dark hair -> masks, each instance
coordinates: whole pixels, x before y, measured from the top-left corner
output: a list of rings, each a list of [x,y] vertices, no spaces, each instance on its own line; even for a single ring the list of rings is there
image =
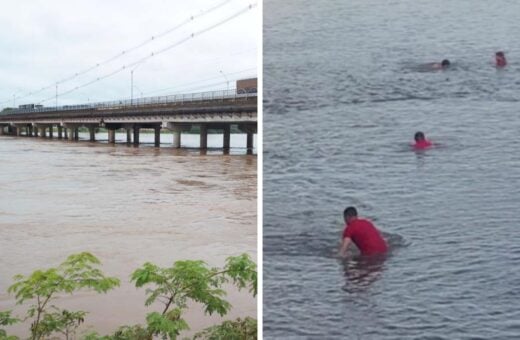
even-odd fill
[[[425,138],[425,136],[423,132],[419,131],[415,133],[414,137],[415,141],[424,140]]]
[[[356,208],[351,206],[352,207],[347,207],[344,211],[343,216],[344,214],[344,218],[353,217],[357,217],[357,212]]]
[[[449,66],[450,65],[450,61],[446,59],[444,59],[443,61],[442,59],[441,65],[445,67]]]
[[[498,51],[497,53],[496,51],[496,56],[503,57],[504,57],[504,52],[500,51]]]

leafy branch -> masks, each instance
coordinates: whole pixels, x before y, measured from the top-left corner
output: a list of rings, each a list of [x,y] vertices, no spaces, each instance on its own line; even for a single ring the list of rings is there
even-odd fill
[[[52,313],[48,311],[48,304],[60,293],[66,293],[71,294],[76,291],[84,289],[90,289],[100,293],[105,293],[119,285],[119,279],[112,277],[107,277],[97,268],[101,262],[94,256],[87,252],[71,255],[58,267],[45,270],[37,270],[28,276],[18,275],[14,277],[15,283],[8,288],[8,293],[14,293],[18,305],[30,299],[34,302],[27,311],[27,319],[34,318],[31,327],[31,340],[41,339],[55,332],[59,332],[65,335],[67,339],[72,332],[84,321],[85,312],[70,312],[65,310],[61,311],[53,306],[56,312]]]

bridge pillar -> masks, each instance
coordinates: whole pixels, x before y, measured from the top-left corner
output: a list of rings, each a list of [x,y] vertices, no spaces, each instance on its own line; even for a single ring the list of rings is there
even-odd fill
[[[33,135],[34,137],[38,137],[38,127],[35,125],[33,125]]]
[[[247,140],[246,144],[247,150],[247,154],[252,154],[253,152],[253,138],[254,134],[257,130],[257,126],[252,124],[239,124],[239,129],[247,134]]]
[[[154,135],[155,133],[154,143],[155,147],[160,147],[160,135],[161,127],[159,126],[154,128]]]
[[[225,150],[229,150],[230,148],[230,138],[231,134],[230,132],[231,128],[230,124],[226,124],[223,128],[223,149]]]
[[[74,128],[68,128],[68,139],[71,141],[75,140],[74,139]]]
[[[126,128],[126,137],[127,141],[126,139],[127,144],[130,144],[131,142],[131,138],[132,140],[131,136],[132,132],[131,134],[131,128]]]
[[[68,139],[68,128],[64,127],[63,130],[63,137],[64,139]]]
[[[32,125],[28,125],[26,129],[26,134],[28,137],[32,137],[33,135]]]
[[[0,125],[0,136],[4,135],[4,126],[2,125]]]
[[[253,152],[253,133],[252,131],[248,131],[247,134],[247,154],[252,154]]]
[[[57,126],[58,134],[58,139],[62,139],[63,138],[62,134],[63,130],[62,132],[63,129],[61,125],[59,125]]]
[[[138,125],[134,125],[133,132],[134,136],[133,140],[134,146],[138,146],[139,144],[139,139],[140,127]]]
[[[75,127],[77,128],[74,128],[74,140],[78,141],[79,139],[79,128]]]
[[[176,148],[180,148],[181,146],[181,140],[182,132],[185,131],[185,132],[190,131],[192,127],[191,124],[181,124],[169,122],[167,122],[162,124],[163,127],[165,127],[170,130],[173,131],[173,147]]]
[[[46,138],[46,128],[44,127],[40,127],[40,137],[42,138]]]
[[[95,141],[95,127],[89,127],[90,141],[93,142]]]
[[[207,124],[200,124],[200,149],[207,149],[207,143],[208,131]]]
[[[16,136],[21,136],[22,134],[22,127],[15,127],[15,130]]]
[[[176,148],[180,148],[181,146],[181,135],[182,131],[181,130],[175,131],[174,129],[173,136],[173,147]]]
[[[49,137],[52,138],[53,138],[53,125],[50,125],[49,130]]]
[[[114,129],[108,129],[108,143],[113,144],[115,144],[115,134],[116,130]]]

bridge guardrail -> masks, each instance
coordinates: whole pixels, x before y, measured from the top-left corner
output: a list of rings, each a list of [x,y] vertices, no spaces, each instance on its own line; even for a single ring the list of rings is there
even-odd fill
[[[76,105],[53,106],[37,108],[32,108],[14,109],[0,113],[0,115],[4,115],[24,113],[67,111],[74,110],[99,109],[114,109],[162,104],[173,104],[189,102],[195,102],[219,100],[235,100],[246,99],[252,97],[257,97],[256,89],[250,89],[249,91],[232,89],[230,90],[211,91],[185,94],[180,94],[172,95],[120,100]]]

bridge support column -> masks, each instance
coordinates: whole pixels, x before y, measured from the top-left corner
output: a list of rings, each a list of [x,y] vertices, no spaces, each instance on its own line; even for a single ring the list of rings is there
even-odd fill
[[[134,146],[138,146],[139,144],[139,139],[140,127],[138,125],[134,125],[133,132],[133,142]]]
[[[15,127],[15,130],[16,136],[21,136],[22,134],[22,127]]]
[[[89,127],[90,141],[93,142],[95,141],[95,128],[93,127]]]
[[[173,136],[173,147],[176,148],[180,148],[181,146],[181,135],[182,131],[181,130],[175,131],[174,129]]]
[[[114,129],[108,129],[108,143],[113,144],[115,144],[115,134],[116,130]]]
[[[52,124],[49,128],[49,137],[52,138],[53,138],[53,126]]]
[[[200,149],[207,149],[207,145],[208,129],[206,124],[200,124]]]
[[[58,134],[58,139],[62,139],[63,138],[62,134],[62,130],[63,130],[61,125],[59,125],[57,126]]]
[[[32,125],[28,125],[30,126],[27,126],[26,130],[26,134],[28,137],[32,137],[33,136],[33,132]]]
[[[181,146],[181,140],[182,132],[185,131],[185,132],[190,131],[192,127],[191,124],[180,124],[168,122],[168,123],[164,124],[163,122],[163,127],[165,127],[170,130],[173,131],[173,147],[176,148],[180,148]]]
[[[231,126],[228,124],[226,124],[223,129],[223,149],[225,150],[229,150],[230,148],[230,138],[231,134],[230,131]]]
[[[77,141],[79,140],[79,128],[74,128],[74,140]]]
[[[0,136],[4,135],[4,126],[0,125]]]
[[[252,131],[248,131],[247,134],[247,154],[252,154],[253,152],[253,133]]]
[[[246,144],[247,150],[247,154],[253,154],[253,143],[254,139],[253,138],[254,134],[257,130],[257,126],[252,124],[241,124],[238,126],[241,131],[246,133],[247,135],[247,140]]]
[[[154,143],[155,147],[160,147],[160,135],[161,127],[159,126],[154,128],[154,135],[155,133]]]
[[[68,128],[68,139],[71,141],[75,140],[74,139],[74,128]]]
[[[63,129],[63,135],[64,139],[68,139],[69,137],[68,138],[69,131],[68,131],[69,129],[65,127]]]
[[[35,125],[33,125],[33,135],[34,137],[38,137],[38,127]]]
[[[127,144],[130,144],[131,142],[131,128],[126,128],[126,140]]]
[[[42,138],[46,138],[46,129],[45,127],[41,127],[40,130],[40,137]]]

